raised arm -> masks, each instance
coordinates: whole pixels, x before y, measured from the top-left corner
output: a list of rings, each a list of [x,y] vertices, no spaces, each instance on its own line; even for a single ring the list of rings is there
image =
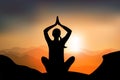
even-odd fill
[[[64,43],[67,41],[71,34],[72,30],[67,27],[63,25],[59,22],[58,15],[57,18],[56,23],[62,27],[67,33],[63,39],[62,39]]]
[[[62,38],[63,43],[67,43],[66,42],[70,36],[72,32],[70,29],[63,25],[59,25],[65,30],[66,30],[67,33],[63,39]]]
[[[44,29],[44,35],[47,42],[48,43],[52,42],[51,41],[51,40],[48,34],[48,31],[54,27],[55,25],[56,27],[56,23]]]

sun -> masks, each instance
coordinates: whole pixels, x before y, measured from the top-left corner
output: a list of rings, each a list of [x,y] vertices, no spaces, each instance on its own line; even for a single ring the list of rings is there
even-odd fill
[[[72,35],[74,36],[71,36],[68,42],[67,47],[68,45],[68,50],[71,52],[77,53],[80,52],[83,46],[83,42],[81,37],[76,35]]]

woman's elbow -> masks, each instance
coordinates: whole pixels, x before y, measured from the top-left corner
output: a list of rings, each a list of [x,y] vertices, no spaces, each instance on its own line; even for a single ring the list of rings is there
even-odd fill
[[[46,29],[44,29],[43,32],[46,33],[49,31]]]
[[[72,30],[69,30],[69,33],[72,33]]]

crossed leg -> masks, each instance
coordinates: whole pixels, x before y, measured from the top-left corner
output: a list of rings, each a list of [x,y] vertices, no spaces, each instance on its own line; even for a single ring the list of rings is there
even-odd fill
[[[75,57],[74,56],[70,57],[64,64],[65,64],[65,70],[68,71],[70,67],[75,60]]]
[[[53,71],[52,70],[51,71],[52,67],[55,67],[49,64],[51,64],[49,60],[50,59],[45,58],[47,57],[42,57],[41,59],[43,64],[45,67],[47,72]],[[73,56],[71,57],[65,62],[64,63],[64,68],[65,72],[69,70],[70,67],[75,60],[75,57]]]

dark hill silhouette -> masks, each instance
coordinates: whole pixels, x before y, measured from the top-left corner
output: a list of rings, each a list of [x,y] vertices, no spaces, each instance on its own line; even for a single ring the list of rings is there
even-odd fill
[[[18,65],[16,64],[12,61],[13,60],[8,57],[4,55],[0,55],[0,80],[51,80],[51,77],[50,79],[48,73],[42,73],[32,68],[26,67],[28,66]],[[89,76],[86,74],[85,74],[74,72],[68,72],[66,73],[64,78],[70,80],[80,80],[78,79],[83,80],[87,80],[85,79]],[[55,73],[54,78],[59,75],[59,77],[62,75],[56,74]],[[58,77],[57,78],[58,80]]]
[[[40,60],[40,59],[42,55],[41,54],[42,52],[45,53],[44,50],[43,50],[40,48],[36,48],[27,50],[27,52],[26,52],[26,48],[21,49],[20,47],[18,50],[13,50],[16,48],[11,48],[13,49],[5,50],[1,50],[0,53],[2,55],[8,56],[10,58],[17,64],[21,65],[30,66],[28,67],[36,69],[42,72],[45,72],[44,66],[43,65]],[[35,57],[37,54],[38,57],[37,58]],[[25,51],[21,51],[24,50],[25,50]],[[38,55],[39,54],[41,55]]]
[[[6,49],[0,50],[0,54],[5,55],[12,59],[16,64],[28,66],[35,69],[39,70],[41,72],[46,72],[44,67],[41,61],[40,60],[41,57],[44,56],[48,56],[47,50],[46,52],[43,48],[39,47],[35,47],[27,49],[28,48],[19,48],[21,47],[17,48],[17,51],[16,48]],[[101,56],[107,53],[109,53],[113,51],[117,51],[114,49],[108,49],[96,51],[92,51],[84,49],[84,50],[76,55],[75,55],[71,53],[65,53],[64,58],[65,56],[65,61],[71,56],[75,56],[76,61],[71,65],[73,66],[71,66],[69,71],[73,71],[80,72],[84,73],[89,74],[95,70],[96,70],[97,67],[101,64],[102,60],[101,61]],[[90,64],[86,63],[88,60]],[[77,65],[77,63],[80,63],[80,65]],[[94,63],[97,66],[93,66]],[[82,65],[86,65],[87,66],[82,66]],[[87,68],[89,67],[92,69]],[[82,53],[82,58],[81,56]],[[93,54],[98,54],[96,55]],[[98,61],[95,60],[97,59]],[[37,58],[36,56],[37,54]],[[84,60],[84,64],[83,62]]]
[[[18,65],[14,63],[11,59],[6,56],[2,55],[0,55],[0,80],[41,80],[42,78],[41,74],[42,75],[39,71],[38,71],[34,69],[30,68],[26,66]]]
[[[90,75],[74,72],[67,72],[65,76],[66,76],[65,79],[70,80],[118,80],[120,79],[119,75],[120,69],[120,51],[116,51],[116,52],[109,53],[103,56],[103,61],[101,65],[92,73]],[[0,55],[0,80],[49,80],[49,77],[47,73],[42,73],[34,69],[30,68],[29,67],[15,64],[9,57],[2,55]],[[55,76],[58,74],[54,75]]]
[[[119,77],[120,69],[120,51],[115,51],[117,52],[112,52],[103,56],[103,61],[101,65],[92,73],[90,75],[91,80],[120,80],[120,75]]]

